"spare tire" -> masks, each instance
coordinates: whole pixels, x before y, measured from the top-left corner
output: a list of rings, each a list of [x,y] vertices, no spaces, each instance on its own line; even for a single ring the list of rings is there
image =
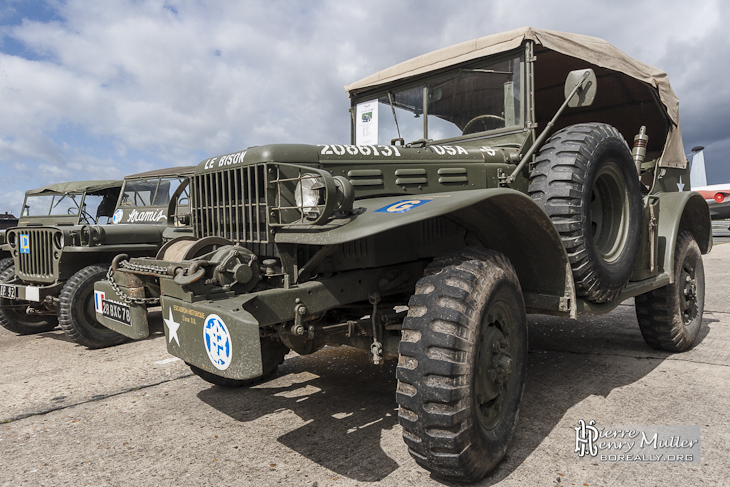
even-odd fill
[[[549,138],[537,154],[535,164],[530,176],[529,194],[543,208],[559,232],[571,264],[577,295],[593,303],[604,303],[615,299],[627,283],[632,273],[638,253],[641,234],[642,206],[639,180],[630,150],[622,135],[612,126],[601,123],[583,123],[562,129]]]

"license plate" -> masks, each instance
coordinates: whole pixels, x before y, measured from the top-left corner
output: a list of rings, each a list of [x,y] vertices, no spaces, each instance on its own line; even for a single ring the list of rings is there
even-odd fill
[[[17,295],[16,286],[12,285],[0,284],[0,298],[15,299]]]
[[[131,327],[131,318],[129,306],[106,300],[101,303],[102,312],[100,313],[105,317]]]

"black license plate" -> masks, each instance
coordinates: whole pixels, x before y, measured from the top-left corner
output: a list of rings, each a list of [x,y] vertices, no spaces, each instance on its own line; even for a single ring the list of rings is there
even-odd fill
[[[108,318],[128,326],[131,326],[131,319],[129,306],[108,301],[109,300],[104,300],[102,304],[102,315]]]
[[[12,285],[0,284],[0,298],[16,299],[17,294],[17,290],[16,286]]]

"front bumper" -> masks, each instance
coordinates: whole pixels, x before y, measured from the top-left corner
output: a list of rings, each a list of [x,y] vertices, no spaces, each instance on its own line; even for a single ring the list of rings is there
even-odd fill
[[[102,280],[94,283],[94,302],[97,321],[104,326],[129,338],[137,340],[147,338],[150,334],[147,316],[147,306],[143,304],[126,303],[124,298],[134,294],[139,294],[139,289],[144,293],[144,288],[130,289],[120,286],[120,290],[125,296],[118,295],[108,280]]]
[[[59,295],[64,283],[56,283],[44,286],[39,286],[23,284],[17,279],[8,283],[4,283],[0,284],[0,297],[5,299],[20,300],[34,302],[44,302],[48,296],[54,297]]]
[[[261,376],[263,371],[258,321],[241,306],[240,299],[205,301],[191,303],[172,297],[162,296],[162,311],[168,352],[190,364],[219,376],[241,380],[250,379]]]

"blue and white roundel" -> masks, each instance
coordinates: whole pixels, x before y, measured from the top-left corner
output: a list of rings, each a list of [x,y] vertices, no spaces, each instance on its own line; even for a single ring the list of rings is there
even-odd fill
[[[203,329],[203,337],[206,351],[211,362],[217,369],[224,370],[228,368],[231,362],[232,356],[232,343],[230,334],[225,324],[221,318],[215,314],[211,314],[206,318]]]
[[[121,209],[117,209],[113,215],[112,223],[117,224],[121,222],[123,215],[123,210]]]

